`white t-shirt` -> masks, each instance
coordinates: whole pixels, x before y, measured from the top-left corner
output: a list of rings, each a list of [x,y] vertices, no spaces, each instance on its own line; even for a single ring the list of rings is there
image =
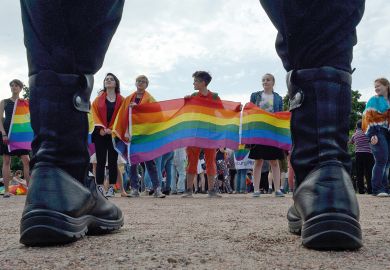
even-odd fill
[[[266,94],[264,91],[261,95],[261,100],[257,107],[259,107],[264,110],[270,112],[274,112],[273,104],[274,100],[274,94]]]

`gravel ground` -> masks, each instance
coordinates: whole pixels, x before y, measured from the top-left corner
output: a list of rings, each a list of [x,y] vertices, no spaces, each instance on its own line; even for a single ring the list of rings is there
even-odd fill
[[[284,198],[276,198],[271,195],[264,195],[256,200],[249,195],[225,195],[220,199],[209,199],[203,194],[190,199],[184,199],[177,196],[170,196],[164,199],[155,199],[151,197],[129,198],[113,198],[112,200],[121,207],[125,216],[125,226],[117,232],[102,236],[90,236],[69,245],[45,248],[27,248],[19,243],[19,223],[24,203],[25,196],[14,196],[9,199],[0,198],[0,269],[178,269],[390,269],[390,198],[378,198],[367,195],[358,195],[364,239],[364,247],[356,252],[322,252],[309,250],[301,246],[300,237],[290,234],[287,229],[286,212],[292,201],[291,196]]]

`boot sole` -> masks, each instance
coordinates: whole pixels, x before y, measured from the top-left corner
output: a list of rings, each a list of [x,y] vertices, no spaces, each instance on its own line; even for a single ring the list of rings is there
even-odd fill
[[[64,244],[70,243],[79,240],[87,234],[101,234],[116,230],[123,226],[123,218],[116,220],[111,220],[101,219],[91,215],[86,215],[78,218],[74,218],[59,212],[44,209],[40,210],[38,209],[28,213],[22,217],[20,229],[21,231],[20,243],[21,243],[27,246],[46,246]]]
[[[349,215],[340,213],[324,213],[308,220],[303,224],[301,233],[303,245],[308,248],[320,250],[355,250],[362,247],[362,235],[360,225],[358,221]]]
[[[288,224],[289,232],[297,235],[301,235],[302,223],[302,221],[301,220],[293,221],[288,220]]]

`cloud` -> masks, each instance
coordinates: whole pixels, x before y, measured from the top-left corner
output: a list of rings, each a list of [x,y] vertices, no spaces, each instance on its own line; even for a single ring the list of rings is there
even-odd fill
[[[120,77],[123,95],[128,95],[134,87],[134,78],[139,74],[146,74],[151,79],[150,90],[159,100],[181,97],[193,91],[191,74],[196,70],[206,70],[211,72],[214,78],[210,86],[225,99],[248,100],[250,92],[259,90],[261,75],[268,72],[276,75],[276,91],[283,95],[287,92],[284,80],[285,72],[275,50],[275,41],[276,31],[257,0],[188,0],[184,1],[170,0],[126,0],[122,21],[107,53],[103,67],[96,75],[93,97],[101,86],[105,73],[112,72]],[[372,95],[372,80],[380,76],[389,76],[390,62],[386,60],[390,54],[390,42],[386,41],[390,33],[390,5],[388,0],[366,1],[366,12],[357,30],[359,42],[355,48],[353,66],[357,68],[353,76],[353,89],[363,91],[363,97]],[[20,14],[19,1],[11,0],[1,0],[0,22],[3,26],[0,37],[0,85],[6,90],[9,82],[12,78],[20,78],[27,83],[27,68]],[[0,94],[0,98],[9,97],[9,92],[2,90]]]
[[[160,2],[145,1],[145,6],[152,4],[154,9],[146,9],[142,6],[135,5],[133,9],[127,4],[121,24],[109,50],[104,67],[98,75],[100,81],[107,71],[107,67],[115,67],[119,77],[125,78],[124,87],[132,87],[134,77],[138,74],[147,74],[151,79],[150,87],[156,91],[158,96],[167,98],[183,96],[183,88],[188,89],[192,87],[191,74],[196,70],[207,70],[216,75],[213,84],[224,91],[230,92],[229,88],[238,81],[244,78],[243,74],[258,75],[258,67],[263,63],[273,61],[281,65],[274,48],[274,42],[276,31],[258,2],[246,0],[237,5],[237,1],[184,1],[179,4],[174,1],[163,1],[165,5]],[[139,20],[139,14],[149,13],[146,20]],[[229,87],[222,86],[229,82]],[[154,84],[155,79],[159,81]]]

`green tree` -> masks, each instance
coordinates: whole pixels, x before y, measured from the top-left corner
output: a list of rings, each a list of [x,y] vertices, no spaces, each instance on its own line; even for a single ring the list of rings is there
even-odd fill
[[[23,164],[20,158],[16,157],[17,156],[12,156],[11,159],[11,172],[15,172],[17,170],[23,170]],[[3,161],[3,156],[0,155],[0,167],[2,167]],[[2,170],[0,170],[0,174],[2,178]]]
[[[289,95],[287,94],[283,99],[283,111],[288,111],[289,109]]]
[[[357,121],[360,119],[361,119],[363,112],[365,108],[366,102],[362,101],[359,101],[361,95],[358,90],[352,90],[352,102],[350,120],[350,124],[349,128],[351,131],[355,129]]]

